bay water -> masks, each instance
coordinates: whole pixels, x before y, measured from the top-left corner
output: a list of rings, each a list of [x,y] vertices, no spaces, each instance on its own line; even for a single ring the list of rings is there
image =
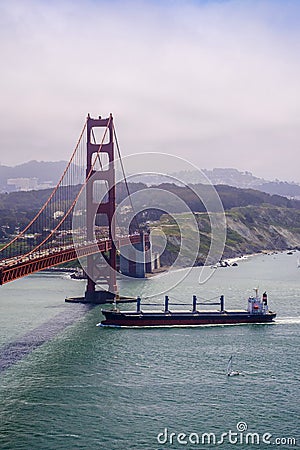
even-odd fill
[[[298,448],[300,443],[299,428],[299,388],[300,270],[297,266],[298,252],[288,255],[284,252],[270,255],[259,255],[238,261],[238,266],[217,269],[203,268],[186,269],[144,280],[123,281],[120,286],[122,294],[141,295],[145,303],[163,301],[163,292],[171,286],[170,301],[179,304],[191,303],[193,293],[202,301],[214,299],[224,293],[226,309],[246,308],[247,298],[258,285],[261,292],[267,290],[269,297],[269,308],[278,312],[275,324],[257,325],[213,326],[186,328],[109,329],[96,326],[102,318],[100,305],[92,308],[85,305],[64,303],[64,297],[71,295],[82,295],[85,289],[85,282],[72,280],[62,273],[40,273],[0,287],[0,420],[0,448],[16,450],[96,449],[117,450],[130,449],[229,448]],[[233,354],[234,368],[242,372],[239,377],[226,377],[227,360]],[[199,277],[210,276],[207,282],[199,285]]]

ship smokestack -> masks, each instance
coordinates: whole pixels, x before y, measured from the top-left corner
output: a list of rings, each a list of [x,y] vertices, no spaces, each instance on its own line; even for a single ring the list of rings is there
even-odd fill
[[[262,298],[264,306],[265,304],[266,306],[268,302],[267,301],[267,294],[268,293],[264,292]]]

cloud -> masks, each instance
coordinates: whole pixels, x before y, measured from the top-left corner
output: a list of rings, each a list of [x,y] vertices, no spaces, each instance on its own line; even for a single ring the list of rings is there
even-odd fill
[[[0,46],[3,64],[1,76],[1,110],[0,137],[1,163],[13,164],[34,158],[47,160],[68,159],[87,113],[97,116],[113,112],[123,154],[145,151],[162,151],[185,157],[201,167],[234,167],[253,171],[260,176],[300,180],[297,168],[299,164],[300,78],[299,48],[300,36],[297,26],[300,10],[296,1],[258,1],[254,0],[165,2],[145,1],[55,1],[11,1],[0,4]]]

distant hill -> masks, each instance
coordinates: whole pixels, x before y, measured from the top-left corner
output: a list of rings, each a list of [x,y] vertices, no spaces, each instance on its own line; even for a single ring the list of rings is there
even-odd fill
[[[251,188],[271,194],[275,194],[291,198],[296,198],[300,199],[300,184],[294,182],[278,181],[280,180],[270,181],[254,176],[251,172],[247,171],[243,172],[233,168],[215,168],[211,170],[203,169],[201,170],[214,185],[225,185],[247,189]],[[203,182],[203,179],[199,177],[198,171],[181,171],[171,174],[176,178],[190,184],[195,184]]]
[[[300,184],[294,182],[278,181],[280,180],[270,181],[254,176],[251,172],[247,171],[243,172],[233,168],[215,168],[211,170],[201,169],[203,173],[213,185],[226,185],[246,189],[254,189],[271,194],[275,194],[292,198],[300,199]],[[204,182],[203,178],[198,171],[177,171],[169,174],[174,178],[173,183],[181,185],[182,183],[189,184],[198,184]],[[169,181],[165,175],[150,175],[143,175],[134,178],[134,181],[138,181],[148,185],[165,183]]]
[[[0,191],[5,192],[9,192],[15,190],[13,185],[6,184],[8,179],[25,178],[32,179],[36,178],[38,186],[39,185],[49,181],[51,185],[56,185],[68,162],[64,161],[48,162],[33,160],[13,167],[2,165],[0,165]]]
[[[254,176],[251,172],[245,171],[243,172],[233,168],[215,168],[211,170],[205,169],[201,169],[204,174],[214,185],[223,184],[241,188],[255,188],[268,181]],[[203,178],[200,178],[198,171],[180,171],[172,174],[173,176],[191,184],[197,184],[203,182]]]
[[[287,197],[291,198],[300,199],[300,185],[299,185],[295,183],[291,183],[278,181],[276,182],[267,182],[257,186],[256,189],[258,189],[264,192],[272,194],[276,194]]]
[[[250,171],[243,172],[230,168],[214,168],[216,169],[209,170],[203,169],[203,171],[214,185],[223,184],[240,188],[253,188],[267,193],[280,195],[292,198],[294,197],[300,199],[300,185],[296,183],[276,180],[274,181],[270,181],[254,176]]]
[[[291,198],[300,199],[300,184],[276,180],[270,181],[254,176],[251,172],[247,171],[243,172],[233,168],[215,168],[211,170],[203,169],[201,170],[214,185],[226,185],[246,189],[253,189],[271,194],[275,194]],[[0,192],[11,192],[17,190],[15,186],[7,183],[8,179],[24,178],[32,179],[36,179],[35,186],[30,189],[42,188],[43,183],[49,183],[49,186],[55,186],[67,164],[67,161],[63,161],[49,162],[34,160],[12,167],[0,165]],[[203,179],[197,171],[180,171],[170,174],[170,175],[187,184],[196,184],[203,183]],[[135,182],[140,182],[149,185],[165,183],[167,178],[160,175],[142,176],[133,178]],[[79,178],[76,182],[80,182]]]

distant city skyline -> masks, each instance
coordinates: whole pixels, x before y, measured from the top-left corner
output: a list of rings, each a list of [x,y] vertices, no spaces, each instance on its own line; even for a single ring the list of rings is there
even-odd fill
[[[30,160],[56,161],[69,159],[87,114],[93,116],[113,114],[123,156],[149,151],[168,153],[185,158],[200,168],[231,167],[270,180],[276,179],[300,182],[300,106],[298,100],[300,93],[300,63],[298,58],[300,43],[300,2],[296,0],[249,0],[127,1],[84,0],[78,3],[68,0],[41,2],[37,0],[13,0],[0,3],[0,45],[2,57],[1,82],[0,160],[2,165],[14,166]],[[179,167],[170,167],[170,171],[177,171]]]

